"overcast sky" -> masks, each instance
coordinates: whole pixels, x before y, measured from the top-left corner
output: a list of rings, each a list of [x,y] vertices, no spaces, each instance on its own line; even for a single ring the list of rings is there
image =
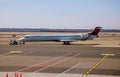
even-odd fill
[[[100,26],[104,28],[105,29],[120,29],[120,0],[0,0],[0,28],[48,28],[73,29],[91,29],[95,27],[96,26]]]

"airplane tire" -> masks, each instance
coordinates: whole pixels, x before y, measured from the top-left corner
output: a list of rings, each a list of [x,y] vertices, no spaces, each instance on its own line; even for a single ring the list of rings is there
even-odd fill
[[[70,42],[63,42],[63,45],[71,45]]]

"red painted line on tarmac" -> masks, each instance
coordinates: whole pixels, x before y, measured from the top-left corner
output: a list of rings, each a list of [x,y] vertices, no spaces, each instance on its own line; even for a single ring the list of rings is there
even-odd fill
[[[81,53],[78,53],[74,55],[70,57],[69,57],[57,62],[47,66],[47,67],[42,68],[33,72],[32,73],[27,75],[28,76],[38,72],[42,70],[44,70],[48,68],[58,64],[70,59],[74,57],[79,55]]]
[[[46,61],[36,64],[23,68],[18,70],[13,73],[8,74],[10,75],[14,75],[14,73],[17,72],[15,73],[19,72],[17,73],[24,71],[24,70],[28,70],[34,67],[36,67],[40,65],[54,60],[67,56],[71,55],[71,53],[67,53],[67,54],[60,56],[59,56],[55,58],[49,59]]]
[[[16,71],[16,72],[20,72],[26,70],[37,66],[48,62],[53,60],[66,56],[71,54],[70,53],[60,56],[57,57],[52,59],[48,59],[48,60],[41,63],[35,64],[21,69]]]

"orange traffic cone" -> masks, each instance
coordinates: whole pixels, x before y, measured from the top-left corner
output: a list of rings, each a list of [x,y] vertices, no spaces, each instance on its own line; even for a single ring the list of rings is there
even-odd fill
[[[17,77],[19,77],[17,73],[16,76]]]
[[[6,77],[8,77],[8,73],[6,73]]]
[[[20,73],[20,77],[22,77],[22,73]]]
[[[15,77],[17,77],[17,73],[15,71]]]

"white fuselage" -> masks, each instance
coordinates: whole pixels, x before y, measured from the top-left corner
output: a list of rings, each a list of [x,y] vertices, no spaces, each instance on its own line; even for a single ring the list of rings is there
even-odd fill
[[[88,34],[81,34],[77,35],[27,35],[19,39],[20,41],[24,42],[37,41],[55,41],[62,42],[66,41],[70,42],[80,40],[87,40],[88,38]]]

